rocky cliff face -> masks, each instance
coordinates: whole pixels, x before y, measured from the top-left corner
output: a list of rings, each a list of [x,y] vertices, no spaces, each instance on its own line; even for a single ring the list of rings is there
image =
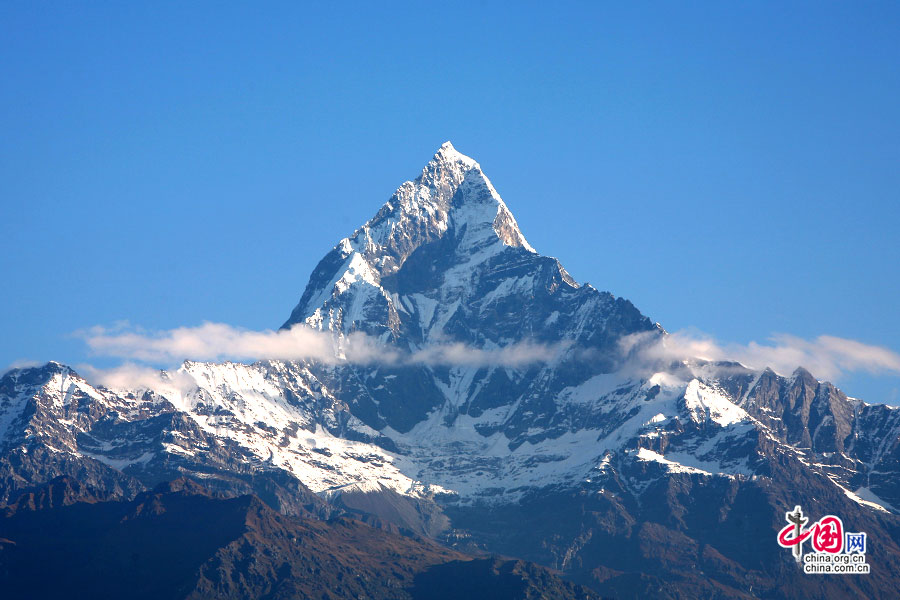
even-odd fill
[[[444,144],[416,180],[403,184],[371,221],[340,242],[318,265],[285,327],[309,328],[327,333],[337,358],[330,362],[186,363],[154,390],[111,390],[93,386],[62,364],[11,371],[0,380],[0,498],[11,500],[30,486],[64,474],[84,480],[113,497],[129,498],[142,488],[183,474],[229,493],[255,492],[283,513],[324,516],[335,510],[369,513],[454,544],[527,557],[615,594],[827,597],[862,591],[874,596],[896,585],[899,495],[900,409],[854,400],[800,368],[789,377],[729,363],[648,360],[649,351],[668,335],[627,301],[574,281],[556,259],[538,254],[526,241],[508,208],[476,162]],[[786,510],[799,503],[812,514],[838,513],[852,529],[867,531],[879,553],[871,577],[809,579],[774,542]],[[362,338],[368,351],[363,360],[353,353]],[[681,583],[672,588],[661,583],[676,575]]]

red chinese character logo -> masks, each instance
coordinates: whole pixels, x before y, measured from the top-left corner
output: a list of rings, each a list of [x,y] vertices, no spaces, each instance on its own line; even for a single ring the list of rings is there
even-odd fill
[[[803,514],[800,506],[796,506],[794,510],[785,514],[785,518],[789,524],[780,530],[778,536],[778,542],[782,547],[791,549],[795,559],[799,563],[802,559],[804,541],[811,540],[815,552],[836,554],[842,552],[844,545],[844,533],[842,521],[837,516],[827,515],[814,524],[808,529],[804,527],[809,521]]]
[[[817,552],[840,553],[843,548],[843,526],[840,518],[830,515],[821,519],[814,525],[813,530],[812,543],[814,548]]]

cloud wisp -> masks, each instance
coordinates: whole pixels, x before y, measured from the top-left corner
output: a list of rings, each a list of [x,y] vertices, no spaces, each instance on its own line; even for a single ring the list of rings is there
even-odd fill
[[[183,327],[157,332],[146,332],[121,326],[114,329],[95,327],[78,334],[95,354],[154,363],[175,363],[183,360],[212,361],[232,360],[239,361],[251,361],[263,359],[286,360],[314,360],[329,363],[345,360],[357,363],[396,361],[396,354],[380,346],[368,336],[360,333],[346,336],[338,347],[331,335],[303,326],[296,326],[288,330],[270,330],[256,331],[233,327],[227,324],[206,322],[197,327]]]
[[[297,361],[309,360],[329,364],[375,364],[393,366],[420,364],[435,366],[492,366],[516,368],[555,360],[563,356],[581,356],[566,353],[573,347],[570,343],[541,344],[525,341],[501,347],[478,348],[456,342],[436,343],[408,352],[383,344],[373,337],[359,332],[340,337],[302,325],[286,330],[247,330],[220,323],[207,323],[194,327],[183,327],[157,332],[145,332],[120,323],[115,329],[96,327],[78,333],[94,354],[158,365],[172,365],[188,360],[219,362],[225,360],[248,362],[267,359]],[[847,373],[900,374],[900,354],[889,349],[835,336],[822,335],[810,340],[787,334],[773,334],[766,343],[722,344],[705,334],[681,331],[660,336],[653,333],[634,334],[620,340],[621,350],[631,367],[643,370],[668,363],[693,359],[736,362],[753,369],[771,368],[780,374],[787,375],[803,366],[819,378],[837,380]],[[143,367],[127,363],[107,377],[119,376],[130,381],[152,374]]]
[[[88,364],[82,364],[76,365],[76,370],[90,382],[115,390],[152,390],[170,399],[182,398],[192,391],[197,388],[197,381],[189,374],[179,370],[165,371],[142,365],[129,362],[115,367],[101,369]]]
[[[361,332],[355,332],[337,339],[329,332],[324,332],[302,325],[297,325],[287,330],[247,330],[220,323],[207,323],[194,327],[181,327],[165,331],[148,333],[121,325],[114,329],[96,327],[78,333],[94,354],[157,364],[174,364],[186,359],[200,361],[310,360],[330,364],[342,363],[399,365],[414,364],[457,366],[492,366],[515,367],[552,360],[568,345],[563,344],[547,345],[524,342],[496,348],[475,348],[459,343],[437,343],[412,352],[405,352],[392,348]]]
[[[835,380],[850,372],[867,372],[873,374],[900,374],[900,355],[890,349],[836,336],[822,335],[810,340],[787,334],[773,334],[766,343],[751,342],[747,344],[721,344],[706,335],[687,332],[674,332],[653,341],[644,334],[628,336],[622,340],[623,351],[639,361],[659,361],[666,362],[696,359],[711,361],[734,361],[754,369],[771,368],[779,374],[788,375],[801,366],[819,378]]]

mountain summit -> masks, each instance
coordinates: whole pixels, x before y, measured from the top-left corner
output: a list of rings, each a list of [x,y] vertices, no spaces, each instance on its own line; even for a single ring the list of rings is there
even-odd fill
[[[416,179],[402,184],[371,220],[348,237],[341,240],[317,266],[300,301],[283,327],[302,322],[325,328],[334,328],[334,315],[329,315],[330,301],[351,290],[384,295],[385,305],[391,305],[390,293],[396,291],[398,273],[415,253],[422,248],[440,242],[441,251],[453,253],[458,267],[474,267],[509,248],[535,253],[520,231],[514,217],[476,161],[458,152],[449,141],[441,146]],[[353,328],[353,320],[344,320],[347,329]]]

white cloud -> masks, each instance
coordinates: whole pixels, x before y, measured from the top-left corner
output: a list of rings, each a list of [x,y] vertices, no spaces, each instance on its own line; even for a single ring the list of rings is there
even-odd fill
[[[810,341],[790,334],[775,334],[765,343],[751,342],[745,345],[737,344],[720,344],[711,337],[691,332],[675,332],[658,339],[642,334],[626,337],[621,344],[624,352],[642,360],[659,361],[680,361],[694,358],[715,361],[735,361],[755,369],[771,368],[779,374],[789,374],[799,367],[805,368],[818,378],[836,380],[846,373],[863,371],[875,374],[887,373],[900,374],[900,354],[889,349],[835,336],[822,335]]]
[[[39,361],[30,360],[26,359],[19,359],[14,361],[1,370],[0,368],[0,377],[4,376],[10,371],[17,369],[22,369],[41,366],[43,363]]]
[[[111,356],[154,363],[175,363],[186,359],[202,361],[277,359],[286,360],[301,360],[308,359],[333,363],[343,358],[356,362],[391,361],[391,352],[377,347],[367,335],[352,334],[343,339],[339,348],[330,335],[304,326],[296,326],[288,330],[271,330],[255,331],[236,328],[225,324],[207,322],[197,327],[181,327],[165,331],[148,333],[138,330],[128,330],[121,327],[110,329],[95,327],[80,334],[93,352],[99,355]]]
[[[531,364],[552,361],[568,348],[569,344],[543,345],[525,341],[497,348],[479,348],[452,342],[432,344],[409,354],[379,342],[374,338],[359,332],[336,339],[332,334],[301,325],[285,330],[252,331],[223,324],[208,322],[196,327],[182,327],[160,332],[147,332],[119,323],[112,329],[96,327],[79,334],[95,354],[154,364],[173,365],[185,360],[214,361],[230,360],[251,361],[266,359],[310,360],[332,364],[338,363],[403,365],[418,364],[453,366],[492,366],[519,367]],[[811,340],[785,334],[774,334],[766,343],[722,344],[702,333],[682,331],[659,337],[655,334],[637,334],[623,338],[621,345],[624,353],[640,363],[681,361],[694,358],[712,361],[734,361],[755,369],[768,367],[785,376],[802,366],[819,378],[836,380],[848,372],[891,373],[900,375],[900,354],[889,349],[833,336],[823,335]],[[119,372],[104,375],[108,378],[139,376],[138,365],[124,365]]]
[[[182,327],[160,332],[147,332],[119,324],[113,329],[97,327],[77,333],[95,354],[159,364],[174,364],[184,360],[211,361],[233,360],[250,361],[265,359],[294,360],[311,360],[333,364],[340,362],[359,364],[411,364],[485,366],[491,365],[515,367],[553,359],[566,345],[552,346],[523,342],[496,349],[475,348],[459,343],[443,343],[429,346],[412,353],[405,353],[384,344],[361,332],[352,333],[337,340],[330,332],[323,332],[300,324],[286,330],[271,330],[255,331],[236,328],[225,324],[208,322],[196,327]]]
[[[163,371],[132,363],[126,363],[122,365],[106,369],[99,369],[87,364],[76,365],[76,370],[90,383],[117,390],[153,390],[169,399],[180,398],[197,387],[197,383],[188,373],[176,371]]]

